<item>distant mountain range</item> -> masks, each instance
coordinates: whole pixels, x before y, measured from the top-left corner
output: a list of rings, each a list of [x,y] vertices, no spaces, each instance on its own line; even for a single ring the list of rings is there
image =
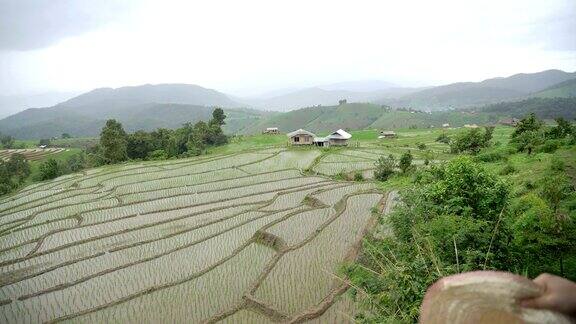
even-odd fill
[[[399,108],[403,107],[429,111],[483,106],[491,104],[535,98],[575,97],[576,91],[576,73],[569,73],[557,70],[549,70],[537,73],[514,75],[510,77],[489,79],[481,82],[467,82],[427,88],[403,88],[381,81],[347,82],[298,90],[262,98],[248,99],[232,97],[218,91],[188,84],[166,84],[96,89],[47,108],[31,108],[0,120],[0,132],[12,135],[18,138],[41,138],[57,136],[65,132],[77,136],[93,136],[98,134],[106,119],[115,118],[122,122],[128,131],[164,127],[171,128],[179,126],[183,123],[209,119],[214,106],[223,107],[228,115],[225,131],[229,133],[255,133],[266,127],[276,126],[285,131],[302,127],[323,130],[346,127],[353,129],[379,125],[387,127],[407,126],[400,120],[390,123],[382,121],[383,111],[388,111],[387,107]],[[340,99],[347,99],[348,105],[337,105]],[[286,113],[269,112],[273,110],[290,111]],[[262,110],[249,109],[251,106]]]
[[[219,92],[194,85],[178,84],[162,84],[160,85],[147,85],[114,89],[108,88],[97,89],[68,100],[49,108],[32,108],[0,120],[0,132],[12,135],[18,138],[28,139],[58,136],[63,133],[67,133],[77,136],[93,136],[97,135],[107,119],[114,118],[122,122],[127,131],[133,131],[141,129],[150,130],[160,127],[173,128],[181,126],[185,122],[195,122],[201,120],[209,120],[214,106],[223,107],[241,107],[242,105],[233,101],[225,95]],[[255,119],[267,115],[266,112],[247,109],[225,109],[228,115],[227,124],[225,130],[231,133],[237,132]]]
[[[0,119],[22,111],[27,108],[52,106],[79,94],[78,92],[48,92],[46,93],[27,95],[22,95],[0,96]]]
[[[549,70],[541,72],[528,74],[517,74],[509,77],[488,79],[481,82],[469,82],[455,83],[423,90],[397,98],[377,100],[376,102],[397,107],[405,107],[428,110],[442,110],[490,104],[505,101],[521,100],[531,97],[536,97],[540,96],[539,92],[559,84],[576,78],[576,73],[569,73],[558,70]]]

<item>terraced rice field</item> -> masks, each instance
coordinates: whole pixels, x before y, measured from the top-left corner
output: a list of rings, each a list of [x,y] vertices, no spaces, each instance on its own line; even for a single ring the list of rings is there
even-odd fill
[[[12,155],[17,153],[25,156],[27,160],[33,161],[42,159],[50,155],[54,154],[59,153],[66,149],[60,148],[50,148],[42,149],[38,148],[36,149],[14,149],[0,150],[0,160],[8,160]]]
[[[372,178],[376,160],[381,156],[394,155],[398,160],[401,154],[397,151],[403,151],[408,149],[400,148],[391,149],[384,147],[366,147],[362,148],[346,149],[335,152],[330,152],[322,156],[311,169],[318,174],[331,176],[339,174],[350,174],[360,170],[363,174],[364,178]],[[419,165],[424,163],[421,152],[415,150],[411,150],[414,157],[413,164]]]
[[[91,170],[27,187],[14,195],[0,200],[0,323],[69,322],[95,323],[110,322],[184,322],[267,323],[272,321],[337,323],[348,322],[353,318],[354,306],[343,294],[349,286],[333,274],[340,263],[356,258],[362,237],[374,224],[373,206],[382,206],[384,199],[373,184],[335,181],[323,176],[304,176],[302,171],[312,166],[320,156],[319,150],[268,150],[209,156],[193,159],[121,165]]]

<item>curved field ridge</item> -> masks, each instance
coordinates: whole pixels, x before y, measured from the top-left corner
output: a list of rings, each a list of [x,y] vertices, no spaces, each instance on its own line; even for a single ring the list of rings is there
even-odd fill
[[[64,151],[66,149],[60,148],[46,148],[44,149],[38,148],[34,149],[8,149],[0,150],[0,160],[8,160],[14,154],[19,154],[24,155],[25,159],[33,161],[43,159],[44,157]]]
[[[353,305],[342,295],[350,286],[333,274],[339,263],[355,259],[362,237],[374,224],[373,206],[382,207],[383,197],[371,183],[361,184],[331,180],[325,177],[303,175],[321,155],[316,151],[267,149],[259,151],[210,156],[193,159],[110,166],[60,178],[28,187],[13,195],[0,200],[0,323],[72,322],[97,323],[112,321],[126,323],[151,322],[185,322],[189,323],[236,322],[263,323],[278,321],[297,323],[311,321],[349,322],[354,311]]]

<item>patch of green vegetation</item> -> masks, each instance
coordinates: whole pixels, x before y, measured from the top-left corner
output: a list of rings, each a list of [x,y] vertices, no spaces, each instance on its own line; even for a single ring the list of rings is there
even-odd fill
[[[551,128],[537,122],[531,124],[528,118],[516,129],[501,127],[494,130],[491,146],[480,149],[477,155],[453,154],[449,162],[429,167],[420,167],[416,173],[396,173],[378,186],[385,191],[401,188],[402,203],[387,217],[381,217],[381,223],[391,229],[392,235],[382,238],[371,238],[365,241],[363,258],[357,263],[345,266],[343,271],[353,283],[364,310],[356,319],[362,322],[415,322],[418,317],[420,304],[427,287],[441,277],[465,271],[488,269],[508,271],[533,277],[543,272],[553,273],[574,280],[576,276],[576,243],[572,240],[576,233],[576,143],[570,139],[576,132],[576,127],[565,125],[565,132],[558,126]],[[516,141],[509,141],[525,131],[542,133],[545,141],[551,138],[559,142],[553,150],[536,150],[532,153],[520,149]],[[410,136],[400,133],[397,142],[410,143],[417,137],[422,143],[422,137],[415,136],[412,140],[401,140]],[[431,133],[425,136],[429,141]]]

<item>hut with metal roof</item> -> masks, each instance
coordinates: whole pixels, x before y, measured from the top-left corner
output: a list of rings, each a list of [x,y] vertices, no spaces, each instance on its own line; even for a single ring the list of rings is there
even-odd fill
[[[310,145],[314,144],[314,139],[316,136],[314,133],[307,131],[303,129],[298,129],[298,130],[288,133],[287,136],[289,139],[289,143],[292,145]]]

